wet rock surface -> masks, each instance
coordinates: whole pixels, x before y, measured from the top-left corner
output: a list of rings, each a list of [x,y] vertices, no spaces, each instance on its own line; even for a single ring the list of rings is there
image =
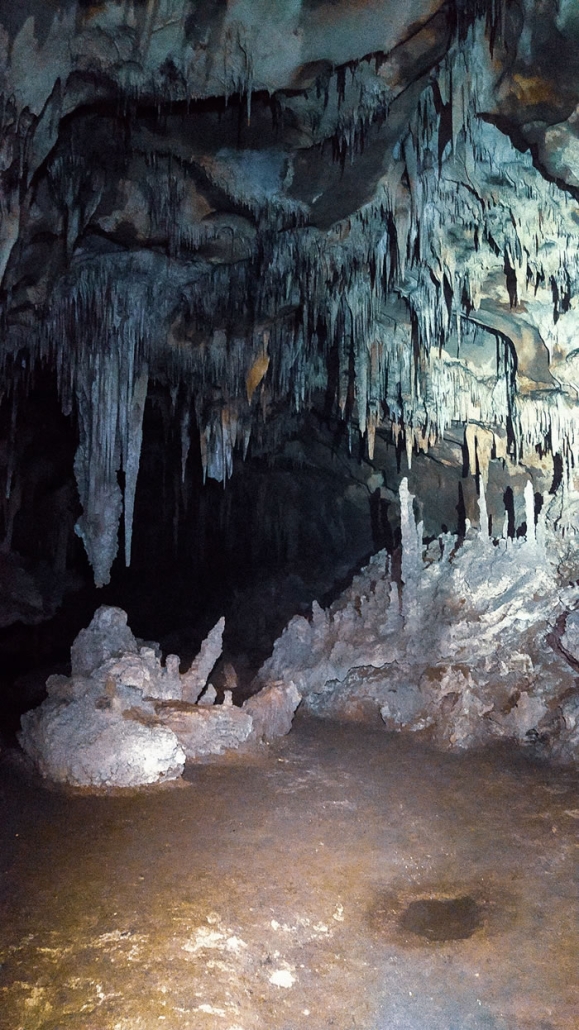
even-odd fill
[[[481,911],[480,907],[473,898],[467,896],[451,899],[429,898],[410,902],[400,919],[400,929],[423,937],[430,941],[438,941],[461,940],[469,938],[482,924]]]
[[[561,638],[561,644],[564,649],[575,662],[579,662],[579,611],[573,611],[566,614],[564,632]]]
[[[151,1029],[166,1022],[175,1030],[353,1030],[546,1030],[576,1030],[579,1001],[577,973],[577,864],[579,822],[577,773],[532,761],[528,752],[504,743],[484,753],[443,754],[400,734],[298,717],[291,735],[228,765],[188,766],[183,780],[156,791],[112,797],[64,796],[27,777],[17,762],[0,762],[0,858],[4,872],[0,897],[0,1025],[38,1030],[60,1025],[75,1030]],[[481,921],[470,937],[437,941],[400,927],[400,918],[412,905],[429,900],[474,899]]]
[[[280,736],[285,736],[291,729],[294,714],[302,698],[294,683],[290,679],[289,683],[279,682],[270,684],[262,689],[258,694],[244,702],[243,711],[251,716],[253,722],[252,731],[253,739],[269,742]]]
[[[169,704],[158,710],[157,715],[159,722],[173,731],[182,745],[188,758],[196,758],[207,755],[219,755],[229,749],[235,748],[248,739],[252,730],[252,720],[250,716],[232,705],[226,706],[204,707],[200,705],[190,709],[175,709]]]

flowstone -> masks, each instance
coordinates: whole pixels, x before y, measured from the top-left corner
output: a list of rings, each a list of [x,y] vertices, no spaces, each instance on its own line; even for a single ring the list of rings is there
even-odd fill
[[[289,623],[257,677],[257,683],[292,682],[303,696],[304,710],[322,717],[366,720],[380,715],[389,729],[424,733],[443,749],[463,749],[501,737],[542,746],[546,753],[563,760],[579,758],[579,696],[574,670],[565,657],[564,646],[572,656],[577,650],[577,614],[571,611],[579,600],[578,587],[561,583],[561,537],[543,514],[534,524],[530,483],[524,493],[530,527],[525,537],[495,539],[468,526],[463,544],[449,534],[440,535],[437,561],[429,548],[425,562],[421,527],[414,522],[412,497],[404,480],[400,491],[402,538],[402,577],[395,581],[387,552],[378,552],[347,589],[325,612],[314,602],[310,619],[297,615]],[[555,628],[568,611],[562,649],[552,646]]]
[[[127,624],[127,615],[122,609],[104,606],[98,609],[89,627],[80,632],[71,648],[72,676],[51,675],[46,684],[48,697],[40,707],[23,715],[20,743],[45,778],[61,783],[92,788],[133,787],[179,778],[187,761],[221,754],[251,740],[269,739],[289,732],[294,711],[301,698],[292,683],[287,689],[279,684],[273,706],[271,687],[252,699],[246,710],[233,705],[231,691],[226,691],[223,705],[215,705],[216,692],[207,679],[221,653],[224,619],[219,620],[202,645],[200,652],[187,673],[180,674],[178,655],[168,655],[164,667],[155,647],[139,645]]]

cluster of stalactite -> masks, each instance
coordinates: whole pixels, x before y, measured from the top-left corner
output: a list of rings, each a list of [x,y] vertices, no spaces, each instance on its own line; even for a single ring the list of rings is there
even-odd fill
[[[76,412],[80,439],[74,470],[84,514],[77,525],[99,584],[108,582],[123,504],[126,560],[130,561],[132,523],[148,378],[167,379],[178,394],[184,473],[193,426],[198,430],[205,475],[224,482],[232,474],[234,449],[246,454],[257,425],[282,403],[291,414],[305,410],[321,391],[332,398],[335,412],[364,436],[371,456],[377,427],[386,425],[405,436],[409,464],[414,449],[428,447],[452,421],[507,427],[515,458],[538,446],[566,456],[569,469],[579,461],[575,401],[561,389],[553,358],[572,351],[575,300],[579,285],[579,241],[574,200],[540,175],[529,153],[520,153],[496,127],[479,118],[480,103],[493,84],[488,33],[499,33],[503,4],[495,3],[457,4],[457,31],[452,49],[423,85],[412,119],[385,148],[384,169],[370,201],[324,231],[310,224],[307,205],[288,196],[281,159],[275,176],[258,151],[223,153],[201,162],[208,182],[235,203],[243,229],[218,221],[187,224],[183,211],[189,174],[184,159],[148,156],[148,218],[167,246],[75,254],[76,242],[95,214],[104,188],[102,169],[91,170],[74,147],[51,162],[47,179],[62,217],[68,267],[53,288],[41,326],[6,331],[4,357],[27,351],[56,365],[63,410]],[[371,59],[334,72],[301,97],[311,133],[337,141],[333,154],[344,163],[363,151],[365,133],[378,132],[394,102],[385,85],[369,89]],[[202,258],[194,248],[229,235],[235,260]],[[495,346],[495,362],[480,366],[476,348],[484,337]],[[252,96],[250,61],[244,82],[232,83],[236,93]],[[124,472],[123,494],[117,478]]]

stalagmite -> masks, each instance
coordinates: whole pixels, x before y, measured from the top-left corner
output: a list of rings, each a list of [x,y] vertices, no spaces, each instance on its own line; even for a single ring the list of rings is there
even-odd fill
[[[203,642],[200,652],[186,673],[182,676],[182,698],[189,703],[195,703],[204,689],[209,675],[222,651],[222,644],[225,619],[221,618],[213,628]]]
[[[408,481],[405,477],[401,482],[399,491],[400,505],[400,518],[402,541],[402,579],[404,586],[404,609],[410,611],[414,603],[417,584],[420,578],[422,569],[422,542],[421,527],[416,525],[413,508],[414,497],[408,491]]]
[[[526,520],[526,539],[529,544],[534,544],[536,539],[535,516],[535,499],[533,485],[530,479],[525,486],[524,493]]]
[[[414,524],[412,498],[404,481],[400,493],[403,546],[403,618],[399,616],[398,595],[384,552],[377,554],[326,612],[314,604],[311,621],[297,615],[288,625],[257,676],[257,684],[292,679],[303,696],[302,706],[314,715],[344,719],[372,719],[378,709],[388,728],[422,734],[445,749],[461,749],[499,738],[511,738],[524,745],[540,739],[544,753],[569,761],[579,757],[579,740],[573,719],[563,723],[559,716],[574,682],[574,669],[552,644],[554,626],[579,598],[579,587],[562,582],[556,568],[561,539],[555,527],[541,528],[542,539],[501,540],[489,547],[487,528],[470,529],[460,547],[456,537],[451,537],[438,561],[421,562],[419,529]],[[534,526],[534,495],[530,481],[524,490],[529,524]],[[574,648],[574,624],[568,614],[570,648]],[[484,486],[481,478],[481,513],[485,511]]]
[[[196,760],[240,747],[244,742],[255,743],[287,734],[301,696],[293,684],[275,684],[257,694],[242,708],[233,705],[231,691],[227,691],[222,705],[215,704],[216,690],[206,681],[221,651],[224,620],[220,620],[202,644],[201,650],[187,673],[180,675],[178,655],[168,655],[164,669],[154,647],[139,646],[128,626],[126,613],[120,608],[100,606],[87,629],[81,630],[71,649],[72,676],[54,675],[47,680],[47,700],[23,717],[20,742],[43,776],[55,782],[92,788],[133,787],[179,778],[187,759]]]

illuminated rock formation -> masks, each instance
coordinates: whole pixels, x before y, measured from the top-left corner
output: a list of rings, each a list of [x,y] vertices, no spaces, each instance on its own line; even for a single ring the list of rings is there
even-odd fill
[[[232,706],[231,692],[226,692],[224,704],[214,705],[215,691],[206,681],[221,652],[223,620],[210,632],[189,672],[180,675],[178,656],[169,655],[164,666],[152,646],[139,646],[128,627],[126,613],[117,608],[102,606],[95,614],[89,627],[81,631],[71,649],[72,676],[54,675],[47,682],[48,699],[38,708],[23,716],[20,741],[25,751],[32,757],[43,776],[58,783],[96,788],[141,786],[180,777],[186,759],[197,759],[234,749],[247,740],[269,740],[289,732],[294,712],[301,698],[294,686],[265,690],[241,708]]]
[[[449,533],[437,540],[437,555],[424,554],[421,529],[415,525],[406,482],[401,489],[403,546],[402,579],[394,582],[387,553],[379,552],[326,611],[314,604],[311,619],[297,616],[290,622],[258,676],[258,683],[291,679],[303,696],[303,707],[318,716],[369,720],[379,712],[389,729],[422,732],[444,748],[464,748],[503,737],[542,747],[545,752],[567,760],[579,757],[578,696],[574,673],[553,636],[558,620],[579,601],[579,589],[562,581],[557,571],[560,561],[560,541],[543,516],[521,539],[489,541],[486,531],[469,530],[461,548]],[[575,627],[573,612],[561,644],[573,650]]]

